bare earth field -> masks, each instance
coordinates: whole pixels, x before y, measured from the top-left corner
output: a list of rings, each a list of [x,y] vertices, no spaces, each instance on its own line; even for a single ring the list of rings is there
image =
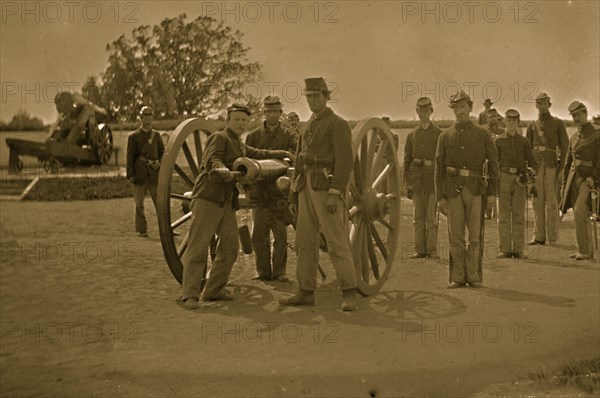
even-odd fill
[[[338,310],[341,299],[332,266],[324,255],[322,264],[328,277],[319,286],[315,308],[279,308],[277,301],[298,289],[295,283],[266,283],[249,280],[254,273],[254,255],[238,257],[230,282],[235,301],[209,304],[196,311],[185,310],[176,303],[180,290],[165,264],[151,201],[147,199],[150,238],[138,238],[133,232],[133,202],[131,198],[82,202],[0,202],[1,243],[0,286],[1,343],[0,348],[0,397],[212,396],[337,397],[368,396],[574,396],[587,395],[571,383],[559,389],[528,381],[529,372],[548,372],[572,361],[598,357],[600,348],[600,271],[594,260],[577,262],[567,256],[576,249],[572,217],[561,224],[560,246],[532,248],[529,261],[496,260],[497,231],[494,223],[487,220],[484,289],[445,290],[448,279],[445,218],[440,224],[441,260],[407,260],[412,248],[411,207],[403,202],[403,229],[392,273],[380,294],[359,299],[360,311],[345,314]],[[295,280],[295,255],[291,251],[288,274]]]

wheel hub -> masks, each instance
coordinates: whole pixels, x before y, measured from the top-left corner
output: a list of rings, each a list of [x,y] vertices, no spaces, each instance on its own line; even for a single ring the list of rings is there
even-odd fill
[[[363,203],[364,213],[366,217],[366,221],[370,223],[377,219],[382,219],[388,213],[387,199],[385,193],[380,193],[372,189],[367,189],[363,194]]]

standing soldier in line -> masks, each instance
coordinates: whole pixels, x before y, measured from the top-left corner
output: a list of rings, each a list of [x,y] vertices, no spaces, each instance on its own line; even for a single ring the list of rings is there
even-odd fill
[[[233,298],[225,289],[232,267],[236,260],[239,248],[239,241],[237,221],[235,211],[239,208],[238,193],[234,177],[230,170],[237,158],[244,156],[260,159],[293,157],[293,154],[283,150],[262,150],[251,147],[241,142],[239,138],[246,130],[251,112],[248,107],[234,103],[227,111],[226,129],[209,135],[199,174],[196,179],[192,192],[191,210],[193,215],[189,232],[189,244],[182,257],[183,268],[182,299],[186,308],[191,309],[198,308],[200,293],[204,301],[232,300]],[[208,249],[215,233],[220,237],[214,260],[204,288],[202,290],[202,280],[206,274]]]
[[[563,214],[572,206],[574,213],[575,228],[578,252],[569,256],[578,260],[584,260],[593,257],[593,245],[590,221],[590,191],[600,182],[600,131],[596,130],[588,120],[587,106],[577,100],[569,105],[568,110],[578,128],[578,132],[571,137],[568,154],[565,165],[564,174],[564,183],[561,192],[562,199],[561,204],[561,210]]]
[[[499,122],[499,118],[500,116],[496,109],[492,108],[487,111],[487,125],[484,126],[489,132],[493,140],[497,137],[505,133],[505,130],[500,127]],[[496,202],[490,206],[486,206],[485,219],[491,219],[496,218]]]
[[[253,209],[253,222],[252,241],[255,254],[257,275],[252,279],[259,280],[276,280],[282,282],[290,281],[286,276],[287,250],[287,227],[284,222],[277,218],[277,204],[280,199],[284,199],[282,194],[273,183],[266,183],[261,182],[251,185],[250,192],[258,207]],[[282,112],[282,105],[279,97],[268,96],[264,100],[264,110],[265,120],[263,124],[250,132],[246,139],[246,144],[252,147],[260,149],[279,149],[296,152],[296,136],[294,132],[281,124],[280,119]],[[271,256],[271,243],[270,232],[273,232],[273,252]]]
[[[482,280],[482,238],[484,197],[488,196],[486,202],[495,202],[498,169],[497,152],[491,137],[486,130],[471,121],[472,101],[463,90],[450,97],[450,106],[455,114],[456,120],[453,126],[443,131],[439,138],[436,152],[435,179],[438,208],[442,214],[446,214],[448,219],[450,251],[449,289],[460,288],[468,284],[472,287],[480,287]],[[483,166],[487,159],[489,175],[483,175]],[[465,226],[468,231],[468,245],[465,244]]]
[[[356,273],[345,223],[347,214],[344,208],[344,195],[353,167],[351,132],[348,122],[337,115],[326,105],[330,97],[330,92],[324,79],[320,77],[305,79],[306,87],[304,91],[309,106],[313,114],[301,133],[299,138],[295,172],[290,193],[290,212],[298,217],[296,234],[297,256],[297,277],[300,291],[295,295],[279,302],[283,305],[314,305],[314,292],[316,285],[319,254],[319,230],[323,233],[327,243],[328,253],[335,270],[338,282],[343,294],[341,309],[345,311],[355,311],[356,289]]]
[[[296,112],[291,111],[287,116],[288,122],[290,124],[290,128],[297,134],[299,133],[300,127],[300,122],[299,117]]]
[[[484,102],[483,104],[485,108],[481,113],[480,111],[478,118],[478,122],[480,125],[484,125],[488,123],[488,118],[487,120],[488,113],[493,103],[488,97]]]
[[[147,237],[147,222],[145,216],[144,203],[147,192],[149,190],[154,206],[156,207],[157,186],[160,164],[164,151],[164,145],[160,137],[160,133],[152,129],[153,115],[153,109],[148,106],[143,106],[140,111],[138,118],[141,123],[141,127],[129,134],[127,146],[126,175],[133,185],[133,194],[135,205],[135,230],[142,237]]]
[[[551,115],[549,111],[551,105],[550,98],[547,93],[542,92],[537,95],[535,100],[539,115],[538,119],[528,125],[526,136],[532,146],[535,158],[538,164],[536,188],[538,195],[532,199],[534,214],[534,237],[527,245],[544,245],[548,239],[550,245],[555,244],[558,238],[559,216],[557,187],[561,175],[560,171],[566,157],[569,142],[564,123],[558,118]]]
[[[498,213],[499,253],[496,258],[510,258],[525,259],[524,250],[525,238],[524,231],[526,195],[526,181],[519,180],[527,177],[527,167],[537,169],[537,164],[534,158],[531,146],[528,140],[517,132],[521,114],[516,109],[508,109],[506,113],[506,133],[496,137],[495,143],[498,153],[499,172],[498,189]]]
[[[433,112],[432,102],[427,96],[417,99],[416,110],[420,120],[419,125],[408,134],[404,149],[405,186],[408,198],[413,200],[413,225],[415,245],[414,252],[409,258],[413,259],[438,256],[436,247],[438,227],[436,220],[436,202],[434,179],[434,167],[436,147],[441,130],[430,121],[430,117]]]

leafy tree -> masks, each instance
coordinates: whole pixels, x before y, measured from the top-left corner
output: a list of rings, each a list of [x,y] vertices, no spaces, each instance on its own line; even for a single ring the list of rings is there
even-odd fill
[[[43,121],[39,118],[31,116],[27,111],[23,109],[19,109],[13,117],[7,126],[8,130],[26,131],[31,130],[43,130],[44,126]]]
[[[141,105],[151,105],[158,112],[166,116],[196,115],[206,117],[222,112],[227,104],[238,98],[236,94],[243,85],[257,78],[260,68],[259,63],[250,63],[247,58],[248,48],[243,46],[241,33],[208,16],[202,16],[190,22],[186,22],[186,14],[177,17],[164,19],[159,25],[138,27],[133,30],[130,38],[123,36],[106,47],[109,54],[109,64],[102,76],[104,81],[102,92],[107,104],[113,113],[131,119]]]

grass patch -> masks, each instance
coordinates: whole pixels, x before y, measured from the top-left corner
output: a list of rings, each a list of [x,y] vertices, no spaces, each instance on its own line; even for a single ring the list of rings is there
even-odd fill
[[[600,357],[590,359],[578,360],[562,365],[556,370],[550,373],[546,373],[543,371],[530,372],[529,379],[537,383],[557,388],[567,386],[573,386],[589,394],[600,392]]]
[[[55,201],[90,200],[133,197],[133,188],[131,184],[125,177],[92,177],[70,178],[62,178],[40,179],[24,200]]]

